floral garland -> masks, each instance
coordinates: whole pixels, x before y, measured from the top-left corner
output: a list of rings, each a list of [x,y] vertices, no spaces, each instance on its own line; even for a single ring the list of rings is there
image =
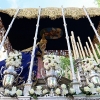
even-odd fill
[[[3,94],[1,95],[8,97],[13,97],[22,96],[23,95],[23,91],[20,89],[16,89],[18,88],[13,86],[11,89],[5,89]]]
[[[8,58],[6,60],[6,67],[13,66],[17,68],[20,67],[22,58],[22,56],[21,52],[15,50],[15,51],[9,53]]]
[[[29,92],[29,95],[35,99],[37,99],[38,96],[50,96],[50,92],[52,92],[50,90],[41,86],[36,86],[35,88],[31,88]],[[54,89],[54,92],[53,96],[66,96],[75,94],[75,90],[73,88],[69,88],[69,90],[65,84],[63,84],[59,87]]]
[[[83,94],[90,95],[95,95],[100,94],[100,86],[97,86],[92,83],[89,83],[88,85],[82,88],[80,88]]]

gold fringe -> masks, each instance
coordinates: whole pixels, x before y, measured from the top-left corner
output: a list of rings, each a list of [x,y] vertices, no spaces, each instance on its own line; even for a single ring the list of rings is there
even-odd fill
[[[81,18],[86,17],[86,16],[82,8],[79,8],[72,7],[68,8],[64,8],[65,17],[68,18],[78,19]],[[42,8],[41,17],[44,18],[48,17],[52,19],[54,19],[62,17],[62,13],[61,8],[54,8],[48,7],[50,8]],[[24,8],[26,9],[21,9],[17,17],[22,18],[24,17],[29,19],[33,18],[37,18],[38,12],[38,8]],[[90,17],[99,16],[100,16],[100,8],[86,8],[87,11],[90,16]],[[7,9],[5,10],[0,10],[0,12],[5,13],[11,16],[15,16],[14,15],[16,11],[16,9]]]

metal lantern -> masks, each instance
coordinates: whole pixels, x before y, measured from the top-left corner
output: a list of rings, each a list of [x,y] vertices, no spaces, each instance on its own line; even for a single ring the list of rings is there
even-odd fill
[[[63,74],[63,70],[60,67],[59,69],[54,69],[52,66],[49,70],[45,70],[45,74],[46,75],[45,78],[44,78],[44,76],[43,76],[43,71],[44,71],[44,69],[43,68],[41,69],[41,74],[43,79],[44,79],[44,81],[47,83],[47,86],[52,89],[58,86],[58,82],[62,75]],[[61,72],[60,74],[59,72]],[[58,73],[59,73],[59,74]]]
[[[15,76],[17,76],[17,72],[15,71],[15,67],[13,66],[9,66],[3,73],[4,76],[3,81],[3,86],[6,87],[11,87],[12,86],[15,79]]]

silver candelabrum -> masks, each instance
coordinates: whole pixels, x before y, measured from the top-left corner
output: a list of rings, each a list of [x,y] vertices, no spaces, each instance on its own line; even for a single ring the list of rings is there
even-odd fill
[[[1,75],[3,78],[3,84],[2,82],[3,87],[8,88],[13,86],[13,84],[18,76],[22,73],[23,68],[21,67],[20,66],[21,70],[19,74],[17,74],[17,72],[15,70],[15,66],[8,66],[7,69],[3,66],[2,65],[1,71]]]
[[[100,85],[100,74],[94,70],[93,69],[89,72],[86,72],[84,73],[86,77],[87,83],[91,82],[92,83],[96,85]]]
[[[48,83],[46,84],[48,88],[49,87],[51,90],[51,94],[54,94],[53,89],[57,87],[59,84],[58,83],[60,80],[62,76],[63,72],[62,68],[55,69],[52,67],[48,70],[47,70],[43,68],[41,69],[41,73],[43,80],[44,78],[45,83]],[[45,77],[43,74],[43,70],[45,73]]]

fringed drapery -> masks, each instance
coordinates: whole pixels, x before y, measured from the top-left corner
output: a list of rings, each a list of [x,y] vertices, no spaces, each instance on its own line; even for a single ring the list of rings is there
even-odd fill
[[[62,17],[62,15],[61,8],[47,7],[49,8],[42,8],[41,15],[42,18],[44,18],[48,17],[52,19],[54,19]],[[70,7],[68,8],[64,8],[65,16],[67,18],[79,19],[80,18],[86,17],[86,16],[82,8]],[[26,9],[21,9],[17,17],[22,18],[24,17],[29,19],[33,18],[37,18],[38,14],[38,8],[24,8]],[[86,8],[87,11],[90,16],[91,17],[96,16],[100,16],[100,8]],[[11,16],[15,16],[14,15],[16,11],[16,9],[7,9],[5,10],[0,10],[0,12],[5,13]]]

